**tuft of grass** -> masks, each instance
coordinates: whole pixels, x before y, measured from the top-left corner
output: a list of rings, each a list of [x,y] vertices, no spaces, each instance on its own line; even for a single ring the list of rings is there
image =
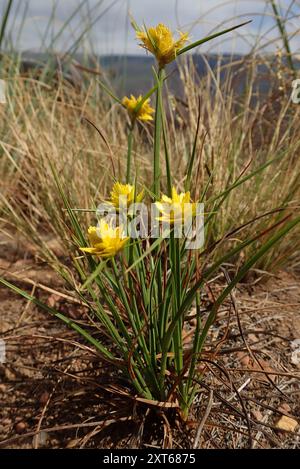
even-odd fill
[[[20,75],[8,60],[6,65],[9,82],[8,105],[3,113],[1,147],[2,151],[1,166],[6,178],[1,197],[2,221],[13,226],[34,243],[40,257],[47,261],[64,278],[66,286],[88,309],[89,326],[82,326],[2,278],[1,283],[63,321],[98,350],[100,358],[114,364],[141,399],[148,403],[176,407],[185,421],[199,389],[197,382],[203,376],[198,364],[211,327],[216,320],[220,307],[233,290],[254,268],[274,270],[291,256],[298,255],[300,185],[298,109],[293,108],[283,93],[277,94],[275,87],[262,97],[257,88],[261,60],[253,57],[250,63],[243,63],[243,86],[239,94],[234,92],[236,73],[234,68],[225,69],[220,60],[217,70],[212,71],[207,63],[207,74],[203,79],[198,76],[192,60],[182,61],[179,70],[182,96],[170,96],[161,58],[154,73],[154,87],[150,93],[156,92],[156,115],[153,129],[136,122],[128,126],[128,116],[119,104],[111,101],[113,91],[104,96],[105,85],[100,87],[96,79],[83,80],[81,86],[73,86],[58,75],[54,81],[44,74],[40,80]],[[79,248],[87,246],[85,227],[95,220],[95,208],[107,195],[115,178],[147,187],[148,200],[158,200],[163,191],[170,196],[171,186],[190,189],[193,199],[205,203],[205,246],[194,252],[186,251],[186,239],[178,240],[172,227],[169,240],[162,235],[154,243],[149,232],[145,241],[132,238],[121,256],[103,260],[83,255]],[[227,265],[232,266],[232,274],[204,318],[200,308],[205,285]],[[196,323],[190,348],[184,347],[183,340],[190,314],[195,309]],[[48,243],[50,236],[60,239],[61,255],[56,254]],[[206,41],[201,40],[180,51],[184,52]],[[262,59],[271,76],[273,65]],[[98,331],[89,331],[96,321]],[[218,37],[223,33],[216,33],[207,39]]]
[[[220,207],[216,219],[207,235],[207,249],[216,244],[222,251],[224,243],[238,243],[244,234],[251,236],[267,229],[287,214],[298,212],[300,199],[299,128],[299,108],[287,100],[288,82],[284,91],[278,92],[277,71],[269,68],[270,79],[275,83],[266,95],[253,97],[259,74],[260,59],[252,59],[256,62],[245,63],[243,72],[247,77],[247,85],[242,96],[237,96],[233,91],[235,76],[225,68],[226,80],[221,81],[222,65],[214,72],[207,66],[206,78],[200,78],[191,59],[180,65],[181,97],[171,96],[165,140],[171,159],[170,163],[175,184],[184,189],[187,175],[190,179],[190,158],[197,169],[193,174],[193,199],[203,198],[209,211],[215,211],[218,202],[213,200],[213,195],[223,193],[237,178],[245,176],[271,160],[276,161],[264,171],[237,188]],[[12,66],[15,74],[8,81],[9,94],[7,107],[0,107],[1,121],[1,198],[2,214],[6,220],[18,226],[39,248],[42,256],[49,256],[42,240],[45,234],[58,238],[66,250],[68,245],[65,225],[63,221],[65,214],[56,191],[48,160],[56,167],[72,207],[79,209],[91,207],[107,197],[113,180],[113,175],[110,151],[101,137],[82,117],[94,122],[105,136],[113,153],[117,179],[122,179],[126,172],[127,136],[125,112],[105,96],[95,77],[86,72],[86,80],[81,88],[75,88],[60,78],[53,86],[19,74],[8,59],[6,65],[6,76],[10,78]],[[153,136],[150,128],[139,124],[134,130],[132,157],[141,185],[150,181]],[[284,240],[258,264],[260,269],[273,270],[287,264],[299,251],[299,237],[292,235]],[[161,178],[163,188],[168,189],[168,176],[163,168]],[[82,211],[81,220],[89,224],[92,214]],[[159,158],[165,159],[163,152]]]

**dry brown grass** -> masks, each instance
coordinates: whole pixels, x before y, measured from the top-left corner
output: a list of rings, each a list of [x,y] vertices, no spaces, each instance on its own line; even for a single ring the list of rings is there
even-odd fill
[[[198,141],[196,170],[193,179],[196,198],[207,188],[206,199],[219,194],[240,176],[249,174],[265,162],[276,159],[269,167],[234,191],[220,209],[213,228],[207,235],[207,245],[216,242],[241,225],[249,223],[242,233],[255,235],[269,228],[285,215],[293,214],[300,209],[300,169],[299,148],[300,144],[299,107],[290,102],[290,73],[282,67],[270,69],[270,92],[253,102],[258,74],[256,66],[260,59],[253,57],[244,60],[243,69],[249,83],[243,95],[238,96],[235,92],[239,77],[234,69],[221,80],[221,67],[214,72],[208,68],[206,77],[199,79],[191,63],[186,62],[180,69],[180,77],[183,87],[183,97],[173,96],[168,116],[168,139],[175,183],[182,187],[185,179],[188,155],[191,150],[196,130],[198,113],[200,108],[200,129]],[[0,107],[1,121],[1,156],[0,160],[2,221],[7,225],[18,229],[41,249],[41,255],[53,260],[53,252],[46,247],[44,234],[58,238],[63,247],[67,245],[68,234],[61,202],[50,167],[49,162],[56,167],[73,208],[90,209],[108,194],[114,177],[124,180],[126,166],[127,128],[126,116],[120,106],[112,103],[104,94],[93,75],[88,74],[81,87],[75,87],[59,78],[50,85],[15,73],[12,78],[8,78],[10,91],[8,104]],[[139,184],[150,180],[152,128],[139,126],[135,135],[134,158]],[[258,267],[273,270],[299,254],[300,234],[296,232],[281,242]],[[108,143],[109,148],[93,127],[82,118],[87,118],[97,126]],[[93,215],[84,213],[82,222],[86,225]],[[232,242],[241,239],[238,231],[230,236]],[[263,216],[275,210],[274,215]]]

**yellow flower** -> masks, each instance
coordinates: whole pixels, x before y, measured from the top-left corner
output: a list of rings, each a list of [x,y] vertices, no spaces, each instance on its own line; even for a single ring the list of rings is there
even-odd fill
[[[117,208],[124,208],[128,207],[133,203],[137,203],[141,202],[144,196],[144,191],[140,192],[135,198],[135,187],[129,184],[124,185],[116,181],[111,192],[111,197],[110,204]]]
[[[88,230],[88,236],[91,247],[79,248],[84,252],[101,257],[106,258],[114,257],[117,253],[123,249],[129,238],[130,237],[124,237],[122,227],[113,228],[113,227],[103,220],[101,220],[98,227],[91,226]]]
[[[159,220],[173,224],[180,221],[180,222],[184,221],[188,217],[196,215],[196,203],[191,203],[190,192],[182,193],[178,194],[175,188],[173,186],[172,191],[172,196],[171,198],[165,195],[162,196],[161,201],[156,202],[156,206],[161,214],[162,215]]]
[[[136,99],[132,94],[130,98],[126,97],[123,98],[122,103],[127,110],[129,114],[132,119],[137,119],[143,121],[152,121],[153,119],[152,115],[155,111],[150,105],[150,98],[146,99],[141,106],[137,109],[143,99],[142,94]]]
[[[179,32],[180,38],[176,41],[175,41],[172,33],[168,27],[160,22],[156,27],[152,27],[145,31],[136,31],[137,39],[142,40],[141,46],[153,54],[154,54],[159,64],[160,68],[162,68],[167,64],[175,60],[178,53],[184,46],[188,39],[188,33]]]

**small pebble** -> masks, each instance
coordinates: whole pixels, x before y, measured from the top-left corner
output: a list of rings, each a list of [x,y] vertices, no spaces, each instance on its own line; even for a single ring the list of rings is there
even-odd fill
[[[262,421],[263,417],[262,413],[258,410],[252,410],[252,414],[257,421]]]
[[[291,407],[286,403],[283,403],[283,405],[282,403],[278,409],[280,411],[288,413],[291,411]]]
[[[49,397],[49,393],[46,391],[42,393],[39,400],[40,404],[45,405],[48,401]]]
[[[33,444],[35,447],[36,443],[38,447],[46,446],[48,441],[49,441],[49,435],[47,432],[43,431],[40,432],[40,433],[33,438]]]
[[[298,422],[295,420],[291,418],[284,416],[283,415],[277,423],[276,426],[279,430],[282,430],[294,432],[296,429],[298,425]]]
[[[27,427],[27,423],[23,421],[20,422],[19,422],[15,425],[15,429],[17,434],[21,434],[25,431]]]

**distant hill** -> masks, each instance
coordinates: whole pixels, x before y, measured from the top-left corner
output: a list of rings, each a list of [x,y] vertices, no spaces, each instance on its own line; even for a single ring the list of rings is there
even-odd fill
[[[155,64],[155,59],[151,56],[130,56],[114,55],[91,58],[77,54],[74,59],[80,64],[93,68],[98,62],[106,77],[112,84],[117,93],[121,95],[130,94],[145,94],[153,85],[153,79],[152,68]],[[189,60],[193,63],[199,77],[203,77],[208,73],[208,69],[216,70],[217,66],[221,66],[221,80],[224,80],[229,71],[234,77],[233,85],[237,94],[241,94],[247,85],[246,78],[245,67],[253,63],[253,57],[249,56],[222,54],[222,56],[211,54],[205,55],[195,54],[184,58],[180,58],[168,66],[168,74],[170,75],[169,84],[170,90],[174,93],[180,96],[182,93],[182,84],[180,80],[178,68],[183,61]],[[259,64],[257,70],[259,77],[254,91],[260,93],[264,94],[270,89],[270,75],[269,68],[276,59],[273,55],[265,57],[265,61],[268,65]],[[49,60],[49,54],[44,53],[24,52],[21,57],[22,65],[27,69],[37,67],[41,67]],[[70,61],[65,60],[61,63],[58,54],[57,57],[53,56],[58,68],[63,70],[67,77],[70,72]],[[296,66],[300,71],[300,62],[296,61]],[[79,71],[76,79],[80,79]]]

